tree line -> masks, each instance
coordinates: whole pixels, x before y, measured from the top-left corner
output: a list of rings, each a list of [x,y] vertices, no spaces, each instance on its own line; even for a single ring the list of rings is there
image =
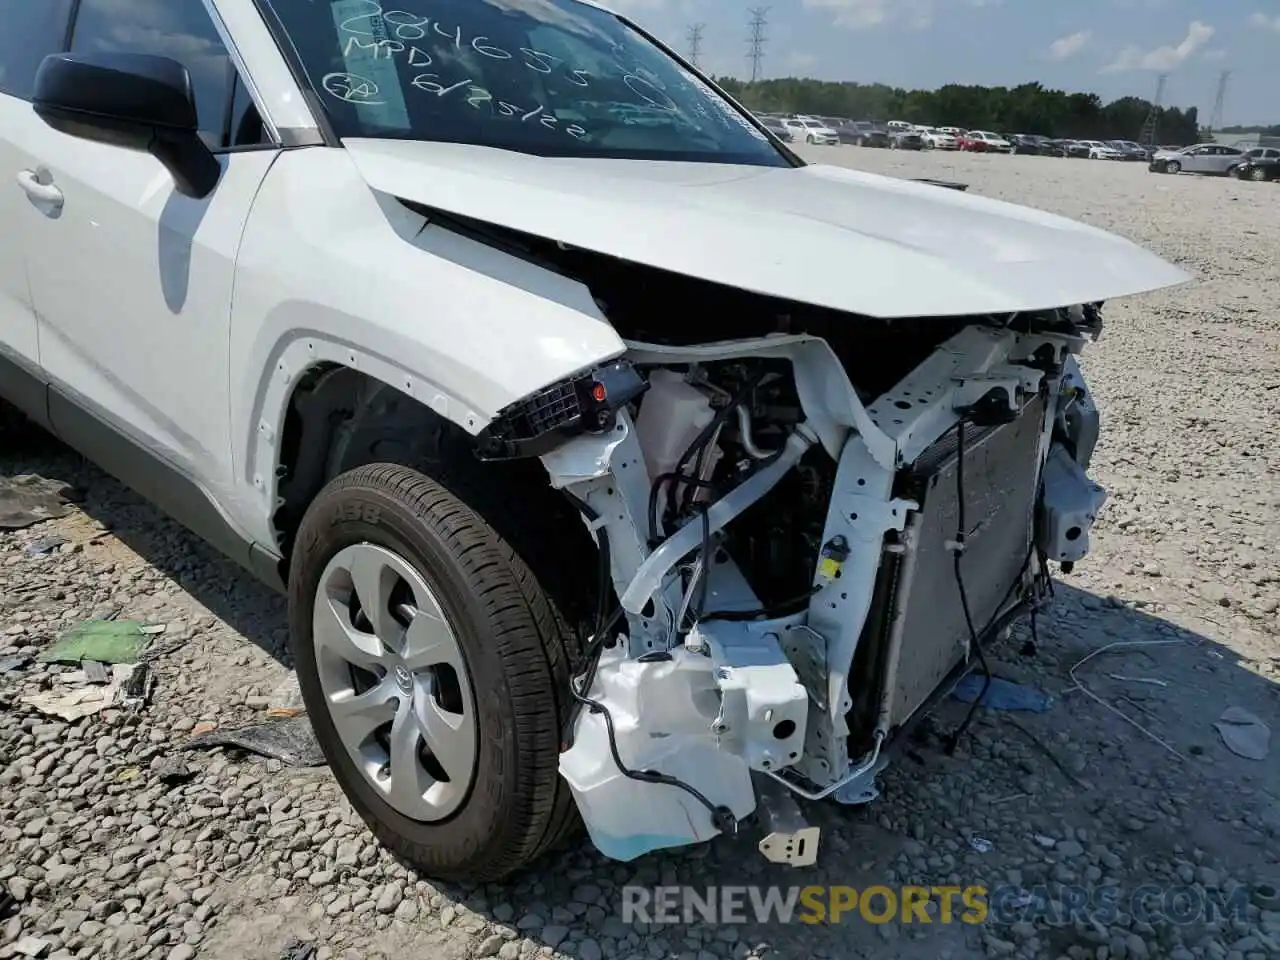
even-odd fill
[[[907,90],[880,84],[823,81],[805,78],[780,78],[752,82],[721,76],[716,81],[733,96],[753,111],[798,113],[879,121],[894,119],[930,126],[953,126],[1009,133],[1037,134],[1055,138],[1138,140],[1152,104],[1139,97],[1125,97],[1106,104],[1097,94],[1047,89],[1036,81],[1011,88],[949,84],[934,90]],[[1161,143],[1195,144],[1199,138],[1197,108],[1162,107],[1158,114],[1157,137]]]
[[[1257,134],[1261,136],[1274,137],[1280,137],[1280,124],[1268,126],[1245,126],[1237,125],[1222,127],[1217,132],[1232,134]]]

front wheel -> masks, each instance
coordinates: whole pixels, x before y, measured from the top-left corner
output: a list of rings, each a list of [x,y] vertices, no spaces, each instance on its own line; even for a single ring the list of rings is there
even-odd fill
[[[1249,175],[1250,180],[1259,182],[1267,180],[1267,172],[1265,168],[1259,166],[1253,168],[1249,171]]]
[[[1176,161],[1168,161],[1164,167],[1165,172],[1171,174],[1178,174],[1181,170],[1180,162]]]
[[[812,145],[816,145],[816,140],[813,135],[808,135],[806,138],[806,143]]]
[[[568,702],[567,632],[525,563],[482,518],[433,480],[408,467],[375,463],[336,477],[317,496],[301,521],[291,565],[289,592],[291,643],[300,686],[316,737],[342,790],[382,844],[431,876],[446,879],[498,880],[515,872],[561,841],[577,822],[571,794],[558,772],[559,740]]]

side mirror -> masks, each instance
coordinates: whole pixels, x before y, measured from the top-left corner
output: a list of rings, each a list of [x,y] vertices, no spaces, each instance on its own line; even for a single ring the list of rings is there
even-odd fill
[[[109,54],[55,54],[45,57],[37,73],[33,101],[34,112],[52,128],[74,137],[150,153],[170,171],[180,194],[199,199],[210,195],[220,178],[220,164],[198,135],[197,111],[189,73],[180,62],[161,56],[113,53]]]

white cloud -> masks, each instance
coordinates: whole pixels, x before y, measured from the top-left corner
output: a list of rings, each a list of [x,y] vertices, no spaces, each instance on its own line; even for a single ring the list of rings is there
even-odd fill
[[[1215,28],[1198,20],[1190,23],[1186,37],[1176,46],[1168,45],[1146,51],[1133,44],[1122,49],[1113,62],[1102,68],[1102,73],[1122,72],[1139,70],[1168,71],[1174,69],[1188,59],[1214,35]]]
[[[1250,24],[1257,27],[1274,30],[1280,33],[1280,15],[1270,16],[1260,11],[1252,14],[1249,20]]]
[[[932,23],[932,0],[802,0],[805,8],[831,11],[837,25],[856,30],[878,27],[894,21],[901,21],[914,28],[924,28]]]
[[[1048,58],[1052,60],[1065,60],[1080,52],[1088,43],[1092,35],[1092,31],[1086,29],[1058,38],[1050,44],[1048,51]]]

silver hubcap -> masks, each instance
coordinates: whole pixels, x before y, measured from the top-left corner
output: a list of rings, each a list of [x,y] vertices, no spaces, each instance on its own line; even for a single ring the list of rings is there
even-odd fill
[[[333,557],[323,572],[313,611],[313,642],[321,689],[337,733],[356,768],[385,801],[403,815],[418,821],[440,820],[458,809],[473,778],[477,749],[475,707],[469,675],[456,635],[423,577],[395,552],[364,542],[345,548]]]

